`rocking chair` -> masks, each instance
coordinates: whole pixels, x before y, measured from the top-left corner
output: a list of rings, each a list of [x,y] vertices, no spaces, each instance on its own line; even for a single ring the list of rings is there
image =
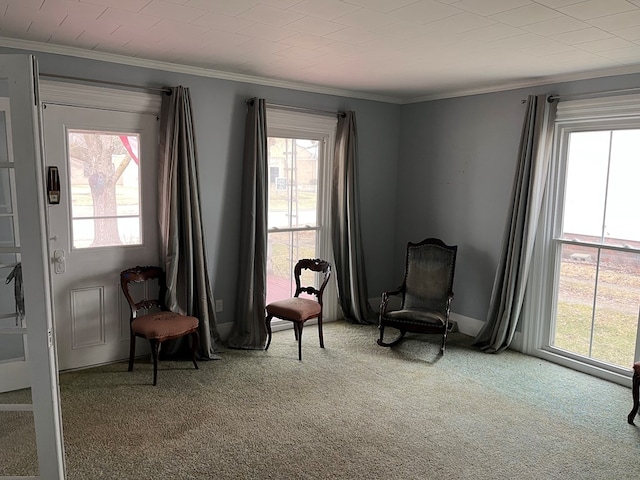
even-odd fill
[[[442,334],[441,354],[444,354],[447,336],[452,326],[450,322],[450,309],[453,298],[453,284],[457,246],[448,246],[439,239],[429,238],[419,243],[407,243],[406,268],[403,284],[395,291],[383,292],[379,316],[379,338],[377,342],[380,346],[390,347],[398,343],[407,333]],[[384,342],[385,327],[391,327],[400,331],[399,337],[390,342]],[[401,295],[402,299],[400,310],[388,310],[389,297],[395,295]]]

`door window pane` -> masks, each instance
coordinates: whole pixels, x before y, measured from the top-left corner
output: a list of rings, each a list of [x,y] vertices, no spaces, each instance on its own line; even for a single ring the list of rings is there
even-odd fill
[[[640,222],[631,220],[637,218],[640,205],[640,188],[638,188],[638,179],[640,179],[640,130],[620,130],[612,132],[611,155],[607,196],[606,212],[604,226],[605,243],[624,246],[632,244],[640,248]]]
[[[10,175],[10,169],[6,168],[0,168],[0,215],[8,214],[12,214],[12,193]]]
[[[636,334],[640,309],[640,254],[568,245],[563,245],[558,285],[555,335],[551,345],[577,354],[615,365],[628,366],[634,362]]]
[[[562,238],[569,240],[599,241],[602,235],[609,154],[609,147],[611,136],[609,131],[603,132],[575,132],[570,135],[568,151]]]
[[[268,224],[269,228],[313,227],[318,224],[317,214],[318,198],[318,165],[319,141],[315,140],[268,137],[269,153],[269,209]]]
[[[68,135],[69,167],[73,248],[105,247],[123,245],[138,245],[142,243],[140,210],[140,168],[139,135],[110,132],[79,130],[69,130]]]
[[[593,298],[596,282],[596,273],[597,249],[570,245],[561,245],[561,260],[557,286],[557,300],[555,330],[555,334],[551,344],[556,347],[588,357],[590,352],[593,312]]]
[[[0,216],[0,246],[15,246],[15,239],[13,223],[13,217],[9,216]]]
[[[595,299],[593,335],[593,342],[591,357],[608,363],[627,367],[632,365],[634,360],[636,337],[640,308],[640,254],[603,250],[601,253],[598,272],[598,281]]]
[[[9,162],[14,160],[9,156],[8,148],[7,135],[7,130],[6,111],[0,111],[0,162]]]
[[[299,259],[316,257],[316,230],[284,232],[269,232],[268,237],[267,274],[267,303],[291,297],[295,292],[295,281],[292,270]],[[302,283],[309,282],[305,285],[314,285],[315,280],[313,272],[303,271],[301,278]]]

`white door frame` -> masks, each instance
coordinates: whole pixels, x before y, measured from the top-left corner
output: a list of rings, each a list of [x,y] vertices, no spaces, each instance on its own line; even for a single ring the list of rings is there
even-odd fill
[[[32,396],[32,406],[34,417],[39,470],[42,478],[63,479],[65,474],[57,366],[53,331],[45,217],[44,182],[40,125],[41,115],[39,98],[37,64],[34,56],[28,55],[0,55],[0,63],[7,74],[11,107],[11,125],[18,215],[20,224],[20,243],[26,316],[25,320]],[[15,410],[24,410],[28,407],[17,405]]]
[[[70,107],[75,107],[154,116],[159,117],[162,97],[159,93],[143,92],[137,92],[112,88],[74,83],[44,80],[41,83],[41,98],[43,104]],[[52,236],[51,230],[47,224],[48,239]],[[53,279],[54,273],[50,272],[51,285],[54,285]],[[49,251],[49,258],[53,260],[53,252]],[[128,333],[127,335],[127,353],[128,351]],[[149,347],[145,345],[139,351]],[[53,245],[49,242],[49,250]],[[120,305],[118,311],[122,310]],[[54,309],[54,319],[56,312]]]

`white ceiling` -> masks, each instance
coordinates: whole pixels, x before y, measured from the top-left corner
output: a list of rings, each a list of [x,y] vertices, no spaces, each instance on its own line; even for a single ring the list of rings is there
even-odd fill
[[[0,0],[0,45],[55,52],[141,65],[159,65],[165,69],[271,84],[292,85],[310,90],[404,103],[412,101],[611,74],[640,72],[640,0],[184,0]]]

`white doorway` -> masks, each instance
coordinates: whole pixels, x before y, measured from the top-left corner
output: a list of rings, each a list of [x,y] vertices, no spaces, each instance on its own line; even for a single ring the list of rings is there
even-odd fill
[[[159,260],[157,209],[157,160],[159,120],[157,114],[146,111],[112,111],[99,106],[68,106],[44,101],[44,131],[46,168],[55,167],[59,171],[60,203],[48,206],[49,253],[51,262],[51,278],[59,370],[66,370],[107,363],[127,358],[129,349],[129,310],[120,289],[119,271],[138,265],[156,265]],[[139,352],[148,347],[141,343]],[[111,95],[125,95],[121,91]],[[154,105],[159,108],[159,97]]]
[[[0,388],[5,389],[31,385],[31,403],[0,403],[0,426],[5,412],[32,415],[35,429],[39,471],[42,477],[57,479],[65,478],[59,394],[53,337],[51,304],[46,245],[44,185],[41,160],[40,107],[36,58],[26,55],[0,55],[0,95],[3,99],[0,152],[0,212],[1,232],[0,251],[3,273],[20,265],[22,274],[23,313],[12,291],[4,291],[0,296],[0,337],[18,344],[18,348],[8,348],[8,353],[0,368]],[[7,375],[20,377],[7,379]],[[6,343],[0,349],[5,351]]]

